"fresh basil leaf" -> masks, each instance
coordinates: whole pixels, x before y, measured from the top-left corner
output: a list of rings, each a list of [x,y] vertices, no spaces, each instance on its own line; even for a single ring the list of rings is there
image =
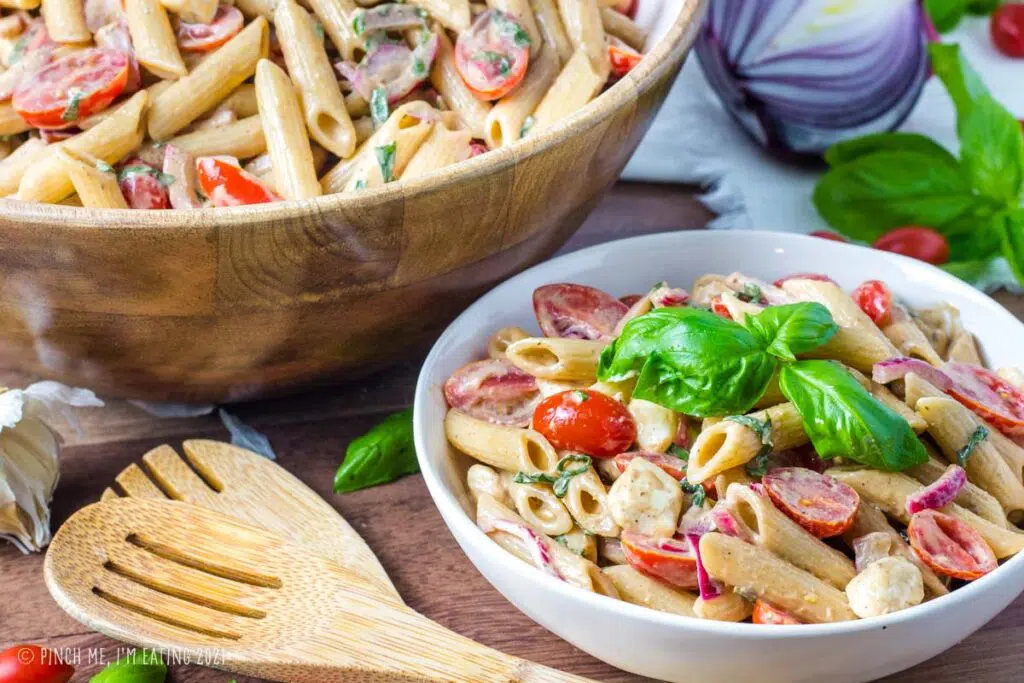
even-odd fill
[[[961,163],[968,178],[977,192],[990,199],[1017,207],[1020,203],[1021,188],[1024,183],[1024,133],[1018,120],[992,97],[985,95],[977,98],[967,114],[962,118],[959,132],[961,144]]]
[[[680,486],[683,492],[692,496],[691,501],[691,506],[702,507],[706,498],[706,492],[701,484],[696,485],[689,483],[685,477],[680,482]]]
[[[946,33],[954,29],[960,22],[966,12],[966,0],[925,0],[925,7],[936,29],[941,33]]]
[[[965,216],[942,227],[942,232],[949,243],[951,259],[967,261],[989,259],[999,253],[1001,248],[1000,229],[1004,217],[1002,211],[997,211],[995,206],[979,205],[976,210]]]
[[[1006,213],[1003,217],[999,232],[1002,246],[1002,254],[1007,261],[1018,282],[1024,285],[1024,206]]]
[[[990,94],[980,77],[965,59],[962,59],[959,46],[955,44],[931,43],[928,47],[931,64],[936,75],[944,84],[957,109],[959,127],[970,112],[976,100]]]
[[[871,243],[889,229],[908,224],[928,225],[937,229],[970,213],[975,209],[978,201],[957,160],[945,151],[928,153],[916,151],[880,151],[831,169],[822,177],[814,191],[813,200],[818,211],[828,223],[846,236]]]
[[[563,498],[567,495],[570,482],[573,477],[586,473],[592,465],[591,457],[580,454],[569,454],[560,459],[556,467],[557,476],[541,473],[533,473],[517,472],[513,477],[513,481],[520,484],[541,483],[551,484],[554,494],[559,498]],[[573,462],[583,463],[579,468],[567,469],[568,465]]]
[[[967,4],[966,9],[968,13],[977,16],[987,16],[993,13],[1001,4],[1003,0],[967,0]]]
[[[987,428],[983,425],[979,425],[972,433],[964,447],[957,452],[956,457],[958,464],[962,467],[966,467],[968,460],[978,445],[986,439],[989,433]]]
[[[825,161],[831,166],[837,166],[852,162],[862,157],[881,151],[916,151],[925,154],[931,154],[953,158],[951,154],[943,147],[927,136],[914,133],[892,132],[870,134],[832,145],[825,153]]]
[[[77,121],[80,116],[80,105],[85,93],[81,90],[77,88],[72,88],[68,90],[69,100],[62,114],[62,120],[68,122]]]
[[[688,462],[690,455],[689,451],[677,444],[673,443],[669,447],[666,454],[676,457],[685,462]]]
[[[387,92],[385,88],[380,87],[372,90],[369,104],[372,120],[375,127],[378,127],[388,120],[389,114],[389,107],[387,97]]]
[[[159,653],[151,650],[136,650],[110,664],[90,679],[89,683],[161,683],[165,681],[168,670]]]
[[[841,456],[868,466],[889,471],[900,471],[927,461],[928,455],[905,419],[879,401],[866,390],[842,366],[830,361],[806,360],[784,365],[779,374],[780,390],[795,406],[802,418],[805,429],[820,457],[826,459]]]
[[[828,309],[820,303],[812,302],[799,303],[768,307],[756,315],[746,315],[743,324],[763,346],[766,352],[784,360],[796,360],[796,355],[806,353],[826,343],[839,329]]]
[[[636,318],[626,324],[621,335],[605,348],[600,357],[597,374],[598,379],[605,381],[623,381],[637,375],[650,355],[659,348],[671,348],[674,343],[685,343],[685,339],[674,340],[672,335],[679,335],[683,328],[685,319],[697,313],[697,309],[683,308],[661,308]]]
[[[404,475],[418,472],[419,468],[413,443],[412,409],[408,409],[392,414],[365,434],[352,441],[347,448],[345,458],[335,475],[334,492],[345,493],[394,481]]]

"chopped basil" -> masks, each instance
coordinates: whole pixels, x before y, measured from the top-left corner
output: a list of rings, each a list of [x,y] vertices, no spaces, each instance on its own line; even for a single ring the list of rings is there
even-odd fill
[[[965,467],[968,460],[979,444],[987,438],[989,432],[985,426],[979,425],[971,435],[963,448],[956,453],[957,461],[961,467]]]
[[[689,451],[676,444],[672,444],[668,449],[667,453],[676,457],[687,463],[690,455]]]
[[[744,286],[743,292],[740,298],[749,302],[759,302],[763,299],[763,294],[761,289],[757,284],[747,282]]]
[[[392,182],[394,179],[394,168],[397,149],[397,142],[393,141],[387,144],[375,147],[375,153],[384,183]]]
[[[416,58],[413,63],[413,74],[418,77],[426,75],[427,71],[426,64],[422,59]]]
[[[574,390],[573,393],[574,397],[581,403],[586,401],[590,398],[588,393],[584,391],[580,390]]]
[[[691,503],[692,506],[702,507],[706,498],[706,493],[702,485],[694,485],[688,482],[685,477],[680,481],[680,486],[683,492],[692,496]]]
[[[668,286],[667,282],[663,280],[658,282],[651,286],[649,292],[653,292],[661,288]]]
[[[95,165],[96,169],[104,173],[114,173],[114,168],[109,164],[101,160],[96,160]]]
[[[355,16],[352,23],[353,30],[356,35],[362,35],[366,30],[365,19],[363,10],[360,10]]]
[[[62,114],[62,120],[70,122],[78,120],[80,115],[80,104],[84,94],[82,90],[75,88],[67,90],[70,98]]]
[[[584,553],[584,548],[580,547],[574,548],[569,545],[569,541],[566,535],[562,534],[562,535],[553,536],[552,538],[559,544],[565,547],[575,554],[582,557]]]
[[[366,181],[364,179],[361,179],[357,180],[354,187],[357,190],[364,189],[368,186],[367,185]]]
[[[524,120],[520,132],[520,138],[525,137],[536,123],[536,118],[532,115],[528,115]]]
[[[749,415],[737,415],[724,418],[727,420],[741,424],[752,430],[761,440],[762,446],[759,452],[745,466],[747,472],[752,476],[759,477],[764,475],[767,470],[767,459],[774,448],[772,437],[772,428],[770,418],[761,421]]]
[[[591,458],[585,455],[569,454],[560,459],[556,468],[557,476],[541,473],[529,474],[521,471],[514,474],[513,481],[520,484],[535,483],[550,483],[557,498],[562,498],[567,494],[569,484],[572,478],[588,471],[592,462]],[[580,467],[572,469],[566,469],[570,462],[582,463]]]
[[[313,20],[312,25],[313,31],[318,40],[323,41],[325,37],[325,33],[323,25],[317,20]]]
[[[387,90],[383,87],[378,87],[372,91],[369,102],[371,117],[376,128],[381,125],[388,119],[389,113]]]

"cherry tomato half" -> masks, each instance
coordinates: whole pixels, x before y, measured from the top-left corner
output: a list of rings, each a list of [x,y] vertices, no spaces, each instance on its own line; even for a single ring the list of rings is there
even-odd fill
[[[614,461],[619,472],[625,472],[632,460],[639,457],[647,460],[660,468],[676,480],[681,481],[685,476],[686,462],[674,456],[658,453],[643,451],[633,451],[616,455]]]
[[[979,578],[998,567],[998,562],[991,548],[978,531],[965,522],[935,510],[926,510],[914,514],[911,518],[907,530],[911,546],[917,556],[937,574],[970,581]]]
[[[469,29],[460,33],[455,46],[456,67],[464,82],[478,99],[487,101],[499,99],[516,87],[526,74],[529,60],[530,38],[514,16],[492,8],[481,14]]]
[[[711,308],[712,312],[719,316],[732,321],[732,316],[727,306],[722,301],[722,297],[717,295],[711,299]]]
[[[820,538],[836,536],[849,529],[860,506],[860,497],[854,489],[830,476],[800,467],[780,467],[767,472],[762,479],[762,483],[769,497],[777,508],[812,534]]]
[[[210,24],[191,23],[179,21],[176,27],[177,43],[181,50],[195,52],[209,52],[223,45],[235,35],[241,31],[244,23],[244,18],[241,12],[233,6],[220,4]]]
[[[61,128],[70,126],[79,120],[104,109],[125,89],[129,77],[130,59],[124,52],[102,48],[92,48],[68,55],[54,61],[20,82],[13,92],[12,106],[27,123],[38,128]]]
[[[870,280],[863,283],[852,292],[851,297],[877,326],[884,327],[892,323],[892,294],[885,283],[877,280]]]
[[[631,18],[635,18],[639,2],[638,0],[616,0],[614,7],[615,10]]]
[[[594,340],[611,339],[618,323],[629,310],[625,304],[599,289],[577,284],[559,283],[538,287],[533,294],[533,304],[535,316],[542,331],[548,337],[580,338]]]
[[[629,564],[636,569],[680,588],[693,589],[698,588],[697,561],[690,545],[686,540],[657,538],[631,531],[623,531],[620,538],[621,547]]]
[[[1024,58],[1024,5],[1010,2],[1000,6],[992,15],[990,25],[991,36],[996,47],[1007,56],[1018,58]]]
[[[53,651],[34,645],[16,645],[0,653],[0,683],[68,683],[75,670],[73,666],[63,663]]]
[[[953,380],[953,386],[946,392],[1001,431],[1012,438],[1024,436],[1024,392],[989,370],[975,365],[963,363],[947,363],[941,370]]]
[[[904,226],[889,231],[875,241],[874,248],[911,257],[936,265],[940,265],[947,262],[949,257],[949,246],[945,237],[934,229],[921,226]]]
[[[752,622],[756,624],[779,625],[799,625],[802,623],[789,613],[773,606],[759,598],[755,603],[752,616]]]
[[[608,43],[608,54],[611,67],[611,75],[615,80],[623,77],[642,60],[643,55],[619,40],[615,39]]]
[[[201,190],[212,202],[214,206],[221,207],[265,203],[279,201],[280,197],[253,175],[243,170],[228,157],[201,157],[196,160],[197,177]]]
[[[527,427],[541,396],[535,378],[504,360],[490,359],[470,363],[457,370],[444,384],[444,394],[448,404],[476,418],[496,424],[523,427]]]
[[[167,209],[171,208],[168,189],[163,180],[164,176],[157,169],[138,158],[132,158],[123,164],[119,172],[119,186],[124,197],[130,208],[135,209]]]
[[[628,450],[636,438],[636,428],[632,417],[626,407],[620,402],[599,392],[588,390],[568,390],[553,395],[543,400],[537,407],[533,416],[533,428],[547,438],[556,449],[573,451],[599,458],[611,458]]]
[[[820,231],[812,231],[809,235],[816,237],[837,242],[848,243],[847,239],[841,235],[830,231],[818,230]]]

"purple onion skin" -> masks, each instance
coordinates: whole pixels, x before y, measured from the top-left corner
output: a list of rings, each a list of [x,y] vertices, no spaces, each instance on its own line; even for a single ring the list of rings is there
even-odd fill
[[[787,55],[751,55],[766,44],[766,35],[778,32],[806,0],[714,0],[694,46],[705,76],[727,110],[746,132],[769,152],[792,161],[816,160],[833,144],[865,135],[895,130],[912,111],[931,72],[927,54],[928,30],[922,7],[910,2],[873,44],[852,43],[797,49]],[[787,59],[793,63],[792,73],[784,73]],[[865,71],[862,60],[872,60]]]
[[[905,504],[907,512],[911,515],[924,510],[941,508],[954,501],[967,483],[967,476],[965,470],[958,465],[950,465],[941,477],[926,487],[908,497]]]

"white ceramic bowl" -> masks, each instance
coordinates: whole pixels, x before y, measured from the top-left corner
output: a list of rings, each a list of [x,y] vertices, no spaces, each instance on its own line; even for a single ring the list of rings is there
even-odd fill
[[[966,327],[976,334],[992,366],[1019,365],[1024,344],[1024,326],[996,302],[941,270],[905,257],[805,236],[747,231],[695,231],[632,238],[588,248],[536,266],[492,290],[462,314],[437,341],[419,376],[414,409],[416,449],[427,486],[449,529],[474,565],[507,599],[536,622],[590,654],[626,671],[680,683],[756,680],[760,683],[849,682],[872,680],[915,665],[946,650],[985,624],[1024,591],[1024,556],[1014,557],[993,573],[947,596],[889,616],[836,624],[780,627],[712,622],[661,613],[590,593],[550,577],[505,552],[476,527],[462,478],[469,460],[449,447],[442,427],[446,408],[441,389],[446,378],[463,364],[484,357],[487,334],[509,324],[536,331],[530,296],[537,286],[555,282],[575,282],[599,287],[615,295],[642,292],[661,279],[686,288],[699,274],[742,272],[769,280],[797,272],[825,272],[848,290],[866,279],[884,279],[898,296],[916,306],[947,301],[960,308]]]

